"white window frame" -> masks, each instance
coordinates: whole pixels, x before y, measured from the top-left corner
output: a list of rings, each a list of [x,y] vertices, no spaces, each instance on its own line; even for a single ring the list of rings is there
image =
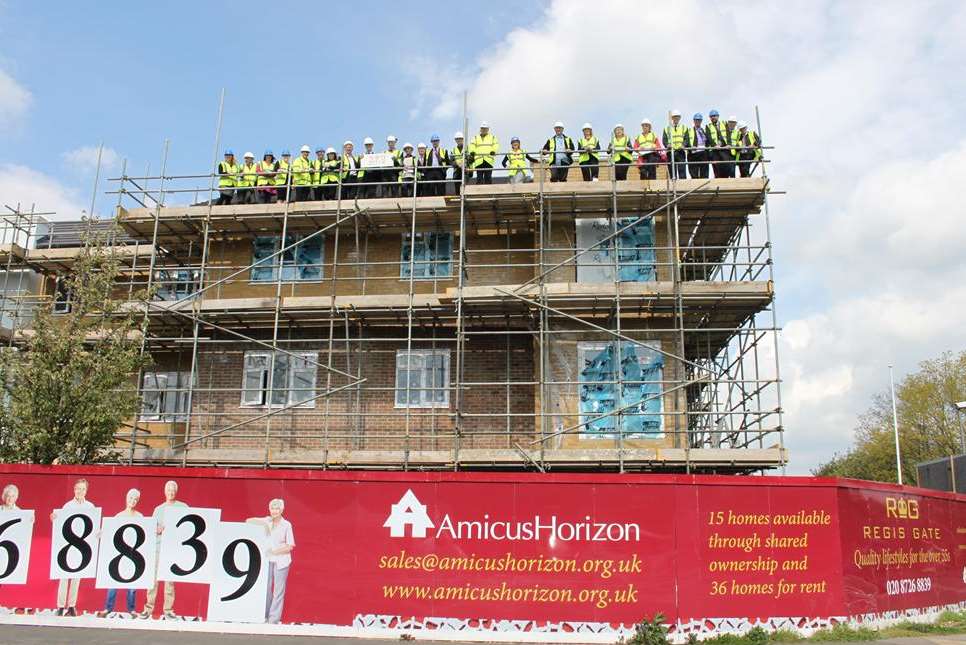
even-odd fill
[[[178,422],[186,422],[189,416],[188,405],[188,395],[189,371],[150,371],[143,374],[142,387],[142,402],[138,420],[145,421]],[[145,411],[145,406],[149,405],[148,395],[157,397],[151,406],[151,411]]]
[[[318,353],[313,351],[296,351],[289,353],[275,352],[276,362],[280,359],[290,362],[285,374],[286,382],[280,385],[272,381],[272,393],[287,391],[287,402],[268,402],[269,377],[272,366],[272,350],[254,350],[245,352],[243,362],[240,406],[255,408],[281,408],[295,405],[301,408],[315,408],[317,391]],[[300,372],[311,375],[312,389],[293,389],[294,380]],[[309,400],[298,403],[295,393],[309,390],[310,396]],[[259,358],[264,360],[264,367],[249,367],[249,362]],[[257,387],[247,387],[250,373],[260,382]],[[303,365],[299,365],[299,359],[303,359]],[[255,396],[249,397],[249,393],[255,393]]]
[[[450,349],[413,349],[409,351],[400,349],[396,353],[394,392],[394,407],[398,409],[415,408],[449,408],[450,404],[449,392],[450,386]],[[438,389],[425,389],[422,383],[426,378],[427,372],[436,368],[425,368],[425,362],[428,357],[443,357],[442,401],[435,401],[430,398]],[[400,373],[405,370],[409,372],[420,371],[420,383],[415,387],[410,387],[409,392],[419,392],[419,400],[415,402],[409,401],[400,401],[400,393],[405,392],[406,386],[400,387]],[[406,366],[407,356],[411,362],[408,371]],[[407,376],[407,384],[411,380]]]

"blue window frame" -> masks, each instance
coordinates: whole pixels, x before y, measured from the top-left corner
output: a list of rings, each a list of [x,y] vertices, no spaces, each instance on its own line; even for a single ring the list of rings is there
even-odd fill
[[[409,278],[411,268],[413,279],[434,279],[452,277],[452,260],[453,238],[452,233],[438,232],[416,232],[414,244],[410,234],[403,234],[400,271],[400,278]]]
[[[609,343],[578,343],[579,377],[579,401],[580,423],[587,423],[579,433],[582,438],[616,438],[617,419],[620,418],[620,430],[625,438],[657,439],[664,437],[662,407],[663,355],[658,352],[660,343],[634,343],[620,341]],[[599,415],[606,414],[628,405],[621,413],[597,419]],[[619,343],[621,356],[618,365],[616,360]],[[621,390],[618,397],[619,380]]]
[[[274,255],[282,248],[280,236],[257,236],[253,242],[253,267],[251,271],[251,282],[277,281],[281,269],[281,280],[286,282],[297,281],[316,281],[322,279],[322,271],[324,236],[317,235],[286,250],[280,255]],[[284,246],[287,247],[299,241],[300,235],[287,235]]]

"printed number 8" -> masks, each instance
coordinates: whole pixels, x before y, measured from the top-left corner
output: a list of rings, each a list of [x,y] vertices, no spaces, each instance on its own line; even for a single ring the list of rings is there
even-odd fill
[[[113,579],[123,583],[129,583],[141,577],[145,570],[146,564],[144,558],[137,550],[144,544],[146,537],[144,531],[139,525],[127,524],[120,527],[115,533],[113,540],[113,545],[118,552],[117,556],[110,561],[108,568],[108,572]],[[125,578],[120,574],[120,564],[123,557],[128,559],[134,564],[134,571],[132,576]],[[123,536],[127,529],[133,529],[135,536],[134,545],[129,545],[124,541]]]
[[[93,521],[89,516],[77,514],[70,517],[63,523],[62,534],[67,543],[57,554],[57,563],[61,569],[69,573],[77,573],[88,566],[93,555],[90,545],[85,541],[93,531]],[[67,555],[71,547],[76,548],[81,556],[80,563],[75,568],[68,565]],[[74,520],[81,519],[83,531],[80,535],[74,533],[73,528]]]

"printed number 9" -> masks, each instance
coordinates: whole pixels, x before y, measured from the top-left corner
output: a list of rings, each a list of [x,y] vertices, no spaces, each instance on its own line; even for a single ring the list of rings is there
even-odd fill
[[[0,549],[6,550],[7,560],[6,568],[0,573],[0,580],[8,577],[16,568],[19,562],[19,550],[16,544],[10,540],[0,541]],[[0,524],[0,534],[10,527],[23,520],[20,518],[16,518]]]
[[[244,595],[254,586],[261,568],[261,554],[256,544],[249,539],[236,539],[227,545],[222,558],[222,566],[228,575],[235,578],[245,578],[240,587],[233,593],[221,598],[221,601],[226,602],[237,599]],[[237,548],[243,544],[248,550],[248,566],[245,571],[238,568],[235,557]]]
[[[93,521],[89,516],[77,514],[70,517],[63,523],[62,534],[67,543],[57,554],[57,563],[62,570],[69,573],[77,573],[88,566],[93,555],[90,545],[85,541],[93,531]],[[67,555],[71,547],[76,548],[81,556],[80,563],[75,567],[68,566]],[[83,531],[80,535],[74,533],[73,528],[74,520],[81,519]]]
[[[181,576],[186,576],[196,571],[202,567],[206,561],[208,556],[208,551],[204,543],[198,538],[207,528],[203,517],[193,514],[183,516],[175,525],[179,527],[186,523],[190,523],[193,528],[193,533],[189,538],[180,544],[187,546],[193,549],[195,554],[195,560],[193,565],[188,569],[184,569],[176,564],[171,565],[170,570],[175,574]]]
[[[120,527],[114,534],[113,545],[119,554],[110,561],[108,568],[109,574],[113,579],[123,583],[129,583],[141,577],[145,570],[146,564],[143,556],[136,550],[144,544],[146,537],[144,531],[139,525],[127,524]],[[134,566],[134,572],[130,577],[124,578],[120,572],[120,563],[123,557],[130,560]],[[123,538],[127,529],[133,529],[135,536],[134,545],[128,545]]]

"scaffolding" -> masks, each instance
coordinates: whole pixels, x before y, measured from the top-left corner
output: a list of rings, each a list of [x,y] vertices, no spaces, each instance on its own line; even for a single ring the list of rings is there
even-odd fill
[[[443,196],[417,174],[407,194],[370,169],[372,180],[351,184],[340,177],[333,199],[216,205],[218,173],[167,175],[167,143],[158,175],[112,177],[109,194],[117,198],[115,251],[126,261],[118,292],[129,297],[147,287],[154,297],[131,304],[144,309],[144,349],[155,363],[136,378],[145,408],[116,435],[126,463],[325,468],[669,471],[747,473],[785,466],[768,196],[767,154],[755,162],[759,177],[678,179],[661,163],[656,180],[617,179],[612,162],[601,154],[598,181],[582,182],[575,166],[567,182],[552,182],[545,164],[535,164],[530,182],[509,182],[499,167],[493,184],[446,181]],[[56,302],[56,277],[70,270],[71,246],[58,243],[46,218],[16,207],[5,217],[0,259],[7,269],[0,304],[4,339],[22,343],[31,308]],[[37,293],[27,294],[10,283],[18,271],[39,276]],[[294,195],[293,172],[287,173],[285,192]],[[366,185],[385,195],[358,194]]]

